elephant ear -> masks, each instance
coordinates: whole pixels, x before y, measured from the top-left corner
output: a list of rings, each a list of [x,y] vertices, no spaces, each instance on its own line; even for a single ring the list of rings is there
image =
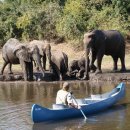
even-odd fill
[[[91,32],[87,33],[86,34],[85,32],[83,41],[85,44],[85,42],[89,43],[91,40],[95,38],[95,33]]]
[[[31,55],[36,53],[37,55],[39,52],[39,50],[37,45],[33,45],[35,46],[27,47],[29,55],[30,53]]]
[[[95,33],[91,33],[93,32],[89,33],[88,38],[93,38],[91,39],[95,38]]]
[[[33,52],[33,47],[27,47],[27,50],[29,54],[32,54]]]
[[[19,58],[19,59],[27,62],[31,62],[30,56],[28,52],[27,53],[27,49],[26,46],[22,45],[18,45],[14,48],[13,52],[15,56]]]
[[[85,33],[84,36],[84,38],[91,38],[96,34],[92,32],[88,32],[90,33]]]
[[[101,30],[97,30],[93,33],[95,33],[95,38],[94,39],[95,41],[93,42],[98,43],[102,43],[100,44],[104,43],[107,38],[103,31]]]
[[[16,56],[16,52],[22,49],[26,49],[25,46],[21,45],[17,45],[13,50],[13,52]]]

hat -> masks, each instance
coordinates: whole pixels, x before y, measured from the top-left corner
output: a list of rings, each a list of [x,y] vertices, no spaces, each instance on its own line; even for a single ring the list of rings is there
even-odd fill
[[[69,88],[69,83],[68,82],[64,82],[63,86],[63,90],[64,88],[65,90]]]

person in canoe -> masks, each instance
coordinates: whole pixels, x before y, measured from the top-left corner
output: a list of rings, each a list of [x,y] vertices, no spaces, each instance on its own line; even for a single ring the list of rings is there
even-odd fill
[[[64,82],[62,89],[60,89],[57,93],[56,100],[56,104],[61,104],[66,105],[70,107],[79,108],[79,107],[77,104],[76,106],[71,92],[69,92],[69,90],[70,86],[68,82]]]

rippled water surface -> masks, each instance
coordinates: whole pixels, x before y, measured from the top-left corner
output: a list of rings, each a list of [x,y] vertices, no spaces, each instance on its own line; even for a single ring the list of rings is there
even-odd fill
[[[88,117],[88,121],[85,121],[83,117],[81,118],[66,120],[57,122],[49,123],[40,123],[34,124],[31,119],[31,115],[30,111],[31,111],[32,104],[36,103],[42,105],[46,107],[51,107],[51,103],[55,103],[55,99],[56,93],[62,86],[62,82],[51,82],[47,83],[39,82],[1,82],[0,85],[0,130],[74,130],[78,129],[83,130],[130,130],[130,83],[126,83],[127,88],[126,89],[126,95],[124,99],[110,109],[98,114]],[[70,82],[70,83],[72,87],[71,88],[76,98],[81,98],[90,96],[92,94],[98,94],[107,92],[112,90],[118,83],[112,83],[106,82],[102,83],[96,82],[92,83],[82,82],[74,81],[76,82]]]

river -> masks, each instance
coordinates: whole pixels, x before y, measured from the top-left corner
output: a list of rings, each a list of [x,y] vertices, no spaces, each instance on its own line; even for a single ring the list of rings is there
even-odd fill
[[[22,82],[18,81],[16,82],[0,82],[0,130],[79,130],[77,129],[84,130],[130,130],[130,122],[129,124],[130,118],[130,83],[125,83],[127,87],[126,88],[126,95],[124,99],[119,102],[119,103],[108,110],[105,111],[94,115],[89,117],[85,122],[84,117],[56,122],[50,123],[40,123],[34,124],[31,119],[31,110],[32,104],[36,103],[42,105],[46,107],[51,107],[53,103],[55,103],[56,92],[62,87],[62,82]],[[91,83],[83,81],[69,81],[71,85],[71,89],[73,92],[76,98],[81,98],[90,96],[92,94],[98,94],[107,92],[112,90],[118,83],[114,82],[113,83],[109,82],[91,82]]]

